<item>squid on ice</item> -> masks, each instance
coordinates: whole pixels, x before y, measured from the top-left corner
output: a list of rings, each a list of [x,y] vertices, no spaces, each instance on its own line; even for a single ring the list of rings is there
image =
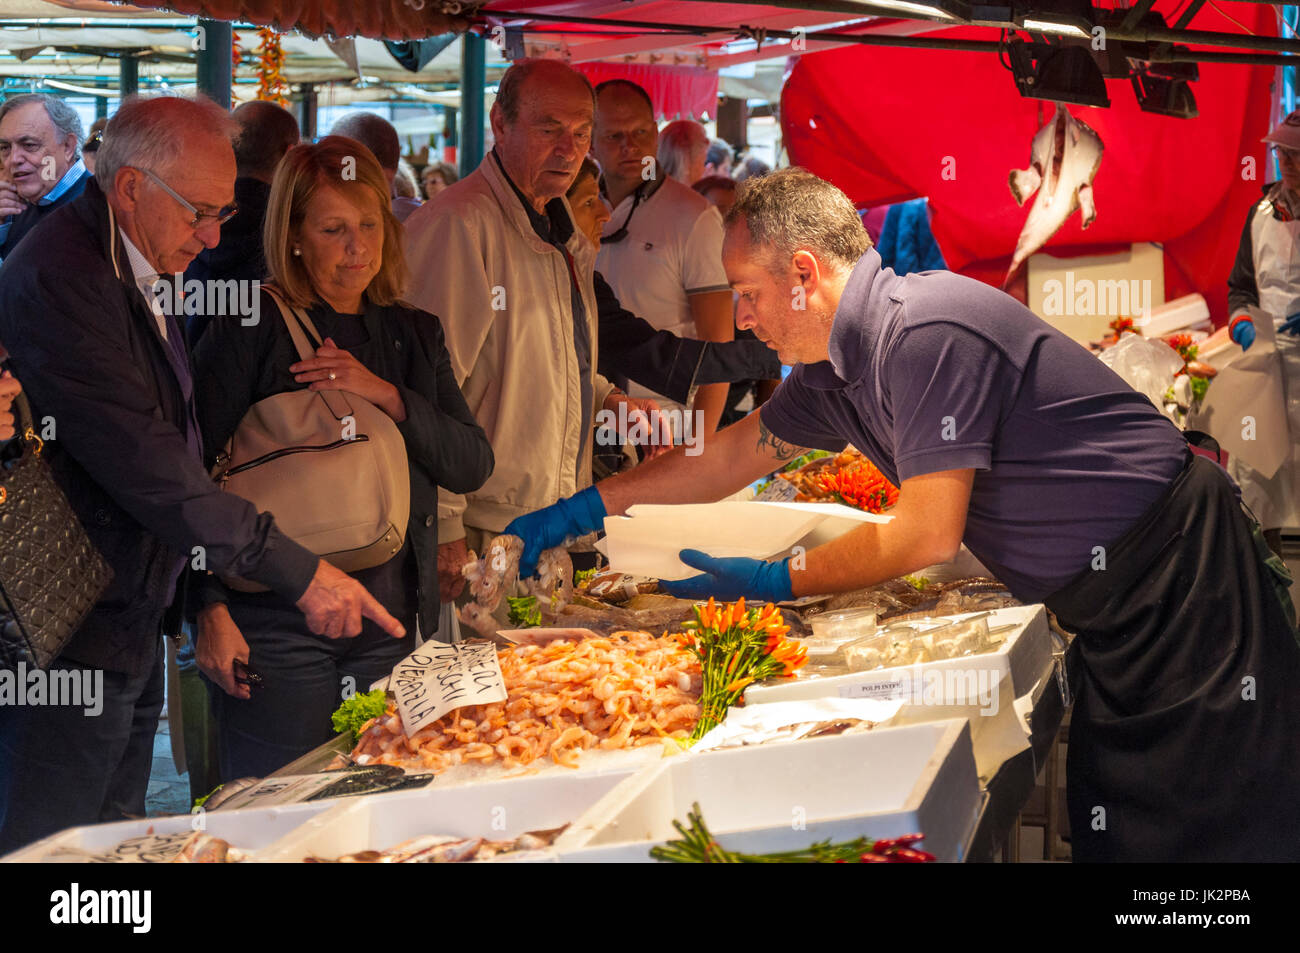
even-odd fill
[[[1022,205],[1037,189],[1037,195],[1019,237],[1003,287],[1007,286],[1026,260],[1043,246],[1076,210],[1082,210],[1081,226],[1086,229],[1096,217],[1092,185],[1104,152],[1104,145],[1095,131],[1085,123],[1074,118],[1063,104],[1058,103],[1053,119],[1035,134],[1031,146],[1031,163],[1028,169],[1011,171],[1009,178],[1010,190],[1018,205]]]

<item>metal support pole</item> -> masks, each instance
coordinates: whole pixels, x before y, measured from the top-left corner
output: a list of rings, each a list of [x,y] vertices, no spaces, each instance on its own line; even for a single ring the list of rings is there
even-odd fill
[[[733,145],[738,152],[748,148],[747,131],[748,109],[746,100],[742,98],[727,98],[720,99],[717,109],[717,132],[718,136]]]
[[[138,60],[132,52],[124,52],[119,58],[119,92],[122,99],[138,92]]]
[[[300,89],[300,95],[298,119],[301,137],[304,142],[313,142],[317,135],[317,120],[318,96],[316,84],[312,83],[302,83]]]
[[[199,92],[211,99],[224,108],[229,109],[231,101],[232,65],[232,30],[230,22],[205,19],[199,19],[196,24],[196,80]]]
[[[459,140],[459,173],[462,178],[474,171],[483,158],[485,146],[484,126],[485,110],[486,65],[485,40],[481,35],[470,32],[465,34],[462,41],[460,133]]]

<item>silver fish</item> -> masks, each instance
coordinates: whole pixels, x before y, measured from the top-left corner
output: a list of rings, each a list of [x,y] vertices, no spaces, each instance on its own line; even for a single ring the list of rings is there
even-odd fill
[[[1035,134],[1031,146],[1031,163],[1029,169],[1012,171],[1009,176],[1010,191],[1019,206],[1037,189],[1037,195],[1019,237],[1003,287],[1007,287],[1024,262],[1044,245],[1076,210],[1082,210],[1081,226],[1086,229],[1097,215],[1091,186],[1104,153],[1104,145],[1095,131],[1085,123],[1074,118],[1063,104],[1058,103],[1053,119]]]

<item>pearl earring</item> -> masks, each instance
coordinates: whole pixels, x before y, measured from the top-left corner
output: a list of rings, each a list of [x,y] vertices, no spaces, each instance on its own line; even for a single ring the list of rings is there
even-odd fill
[[[301,256],[301,252],[299,248],[295,247],[293,250],[293,255],[297,256]]]

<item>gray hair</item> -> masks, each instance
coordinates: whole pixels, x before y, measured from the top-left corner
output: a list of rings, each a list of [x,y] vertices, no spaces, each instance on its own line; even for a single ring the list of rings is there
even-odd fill
[[[791,167],[745,181],[739,189],[736,201],[724,220],[727,227],[744,222],[753,246],[773,255],[782,268],[797,249],[806,248],[841,269],[851,269],[871,246],[871,241],[856,208],[844,192],[832,184],[801,168]]]
[[[399,168],[401,153],[400,139],[394,126],[382,117],[372,112],[361,112],[348,115],[336,122],[330,131],[331,135],[347,137],[365,146],[376,158],[383,169],[388,172]]]
[[[705,129],[701,124],[692,120],[676,120],[666,125],[659,133],[657,159],[660,166],[668,176],[684,181],[682,177],[689,172],[692,156],[696,154],[706,153],[709,145],[709,138]]]
[[[595,105],[595,92],[586,76],[559,61],[541,58],[530,58],[517,61],[506,70],[499,83],[494,106],[498,107],[505,122],[514,122],[517,118],[524,88],[537,73],[549,73],[553,76],[567,77],[581,82],[591,95],[594,109]]]
[[[189,98],[132,96],[124,100],[105,128],[104,141],[96,160],[96,176],[105,192],[109,191],[118,171],[125,167],[147,169],[162,176],[180,156],[182,147],[192,136],[217,135],[233,140],[240,132],[240,126],[227,111],[206,97]]]
[[[725,163],[733,162],[735,154],[730,144],[720,138],[713,138],[706,153],[706,162],[718,167]]]
[[[58,96],[45,93],[29,93],[9,97],[0,107],[0,122],[11,111],[26,105],[39,102],[43,105],[48,116],[58,132],[61,139],[74,134],[76,141],[73,162],[81,157],[81,144],[84,138],[82,124],[78,113]]]

